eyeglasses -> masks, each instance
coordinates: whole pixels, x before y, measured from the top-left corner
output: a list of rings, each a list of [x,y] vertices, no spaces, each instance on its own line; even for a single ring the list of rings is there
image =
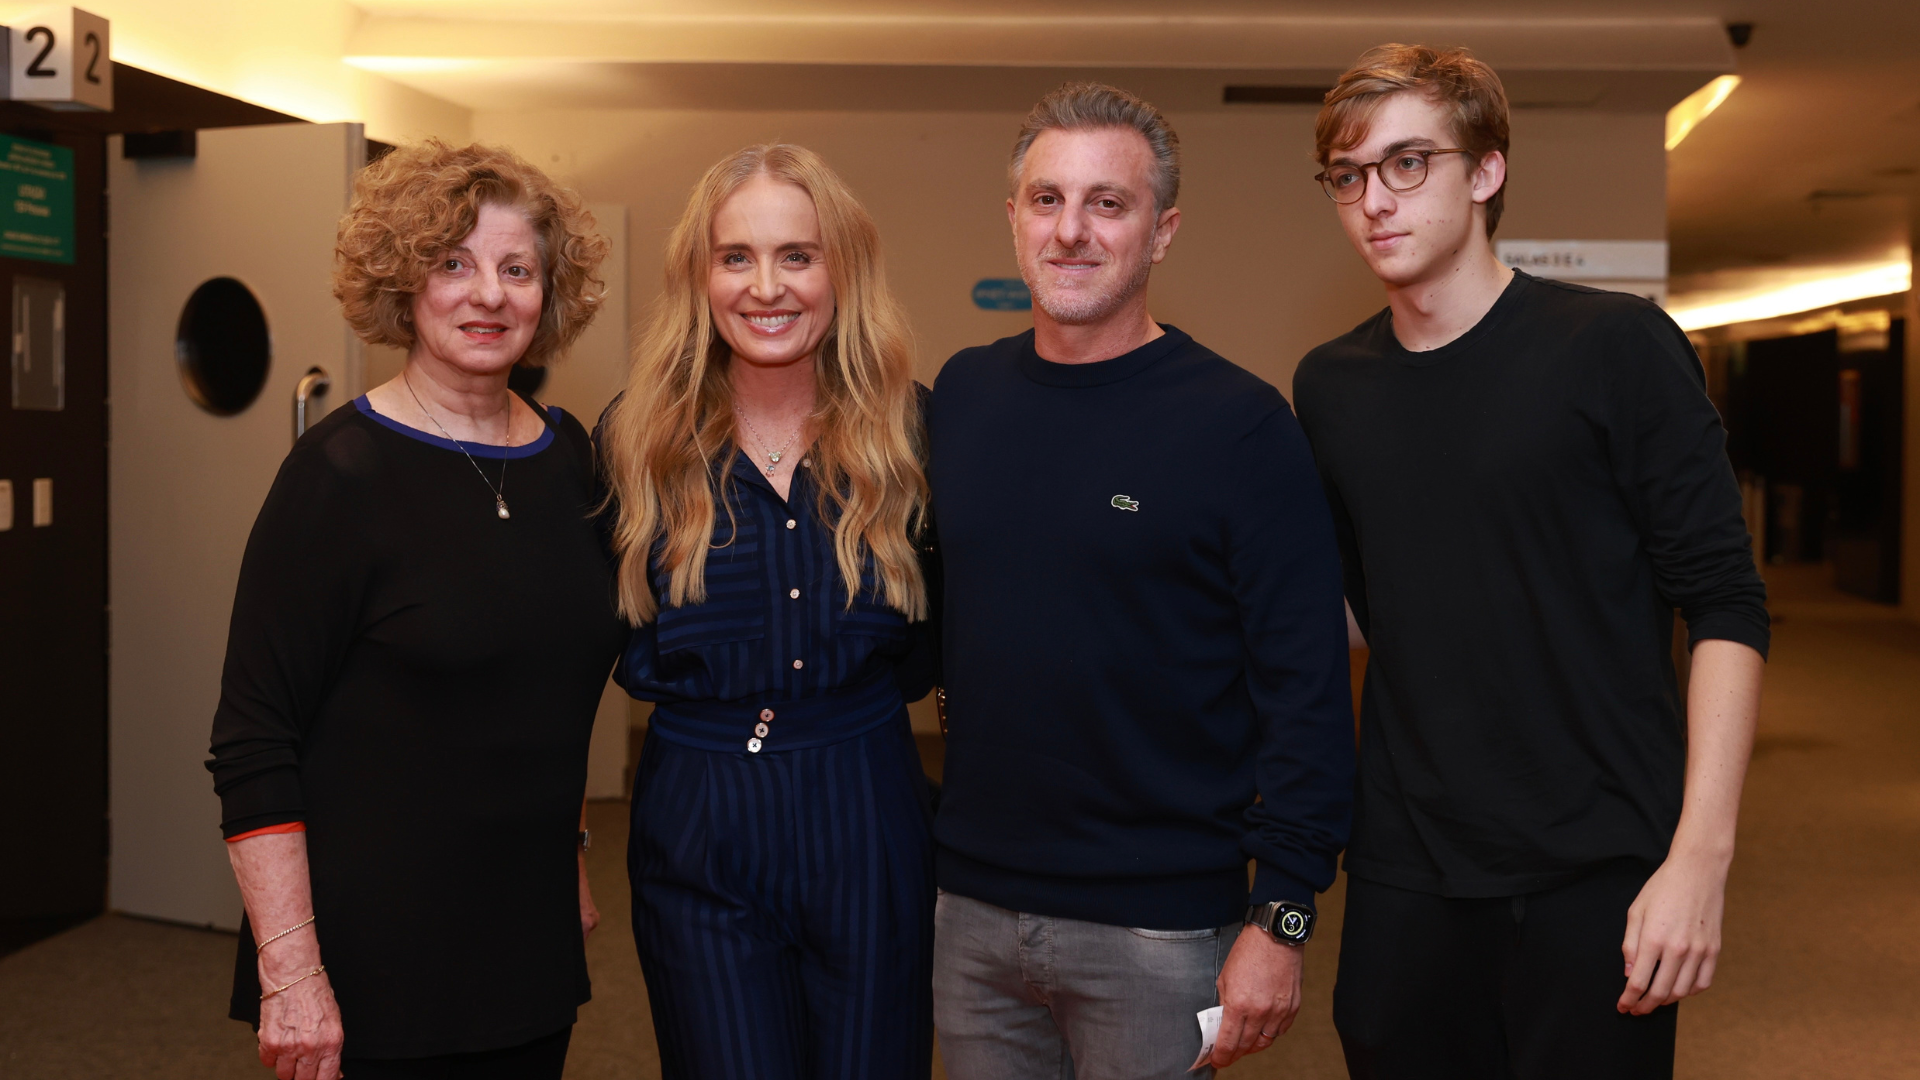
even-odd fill
[[[1338,165],[1330,167],[1315,176],[1330,199],[1341,205],[1353,204],[1364,196],[1367,184],[1367,170],[1372,169],[1389,192],[1404,193],[1415,190],[1428,178],[1428,158],[1435,155],[1471,153],[1459,148],[1401,150],[1377,162],[1361,165]]]

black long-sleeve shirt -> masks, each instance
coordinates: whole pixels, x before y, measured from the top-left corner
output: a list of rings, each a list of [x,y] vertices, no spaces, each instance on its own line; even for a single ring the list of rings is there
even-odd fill
[[[1372,649],[1364,694],[1358,799],[1346,866],[1351,874],[1406,889],[1463,897],[1509,895],[1548,887],[1611,859],[1664,860],[1678,818],[1684,778],[1684,711],[1670,657],[1674,608],[1687,620],[1690,640],[1727,639],[1767,651],[1768,619],[1718,416],[1705,394],[1703,371],[1684,334],[1654,305],[1640,298],[1517,274],[1493,308],[1464,336],[1431,352],[1408,352],[1395,338],[1389,309],[1309,354],[1295,375],[1296,400],[1336,514],[1352,607]]]
[[[1329,515],[1304,436],[1277,390],[1168,327],[1164,335],[1119,358],[1081,365],[1052,364],[1035,354],[1032,332],[955,355],[938,378],[930,404],[931,478],[945,572],[944,671],[950,730],[936,834],[940,886],[1002,907],[1124,926],[1190,930],[1239,922],[1249,898],[1247,860],[1258,864],[1252,899],[1308,902],[1331,883],[1349,822],[1353,736],[1339,562]]]
[[[467,445],[489,480],[504,466],[510,520],[497,517],[493,493],[455,445],[380,417],[362,397],[314,426],[284,461],[248,541],[236,594],[210,760],[228,837],[270,825],[305,821],[316,934],[342,1014],[348,1055],[408,1057],[491,1049],[525,1042],[568,1026],[589,990],[578,917],[576,844],[591,728],[607,675],[628,634],[613,608],[613,571],[594,525],[592,450],[580,423],[558,410],[538,441],[515,449]],[[241,934],[232,1015],[257,1021],[258,997],[252,942]]]

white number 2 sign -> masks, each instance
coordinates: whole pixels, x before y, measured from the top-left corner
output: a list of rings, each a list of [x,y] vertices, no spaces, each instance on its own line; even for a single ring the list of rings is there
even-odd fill
[[[37,9],[13,19],[7,29],[9,70],[8,97],[55,109],[112,111],[113,104],[109,20],[71,6]]]

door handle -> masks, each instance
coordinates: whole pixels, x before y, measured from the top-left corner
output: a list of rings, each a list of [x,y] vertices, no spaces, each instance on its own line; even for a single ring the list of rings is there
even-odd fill
[[[327,393],[331,385],[330,377],[321,367],[313,366],[297,383],[294,395],[294,437],[296,441],[304,434],[308,426],[307,417],[310,397]]]

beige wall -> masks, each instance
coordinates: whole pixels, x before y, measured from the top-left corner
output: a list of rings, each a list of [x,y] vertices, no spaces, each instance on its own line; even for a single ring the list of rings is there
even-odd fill
[[[929,381],[953,351],[1020,331],[1030,325],[1024,313],[980,312],[970,301],[970,287],[979,278],[1016,276],[1004,214],[1004,161],[1020,118],[1012,113],[569,111],[476,112],[474,138],[508,144],[580,189],[589,200],[625,203],[630,212],[632,301],[636,319],[658,290],[663,240],[701,171],[721,156],[747,143],[776,139],[800,142],[822,153],[855,188],[881,227],[893,282],[914,319],[921,375]],[[1330,205],[1311,181],[1311,108],[1263,108],[1245,112],[1208,111],[1172,116],[1186,152],[1182,231],[1154,283],[1153,313],[1285,389],[1300,356],[1317,343],[1345,331],[1382,305],[1380,290],[1343,239]],[[1665,163],[1660,115],[1528,109],[1515,116],[1512,192],[1502,237],[1548,239],[1657,239],[1665,237]]]

